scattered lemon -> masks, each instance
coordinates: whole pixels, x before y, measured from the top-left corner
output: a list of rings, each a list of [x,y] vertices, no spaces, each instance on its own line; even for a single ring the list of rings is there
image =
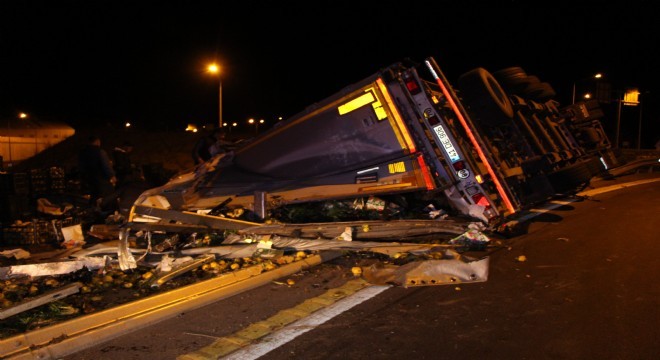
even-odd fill
[[[354,276],[360,276],[362,273],[362,268],[357,266],[353,267],[352,266],[351,270]]]

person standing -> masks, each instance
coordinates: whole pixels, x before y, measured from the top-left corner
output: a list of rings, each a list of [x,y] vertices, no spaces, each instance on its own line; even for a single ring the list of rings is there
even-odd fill
[[[103,203],[103,198],[111,195],[114,191],[114,185],[118,182],[106,151],[101,148],[101,139],[97,136],[93,135],[88,138],[88,142],[80,151],[78,155],[78,163],[81,183],[89,193],[90,197],[89,202],[90,206],[102,209],[108,205]]]
[[[193,159],[195,166],[210,159],[213,155],[211,152],[213,146],[217,141],[223,137],[224,133],[221,128],[215,128],[211,133],[204,136],[198,140],[193,147],[192,154]]]
[[[209,148],[209,152],[212,157],[216,155],[226,153],[231,151],[234,149],[235,145],[233,142],[226,139],[226,134],[223,130],[214,136],[216,140]]]

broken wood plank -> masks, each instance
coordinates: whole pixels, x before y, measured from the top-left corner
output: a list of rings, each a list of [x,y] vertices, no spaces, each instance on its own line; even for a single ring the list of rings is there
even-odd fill
[[[14,306],[0,311],[0,320],[5,319],[9,317],[45,304],[56,301],[73,294],[78,293],[83,284],[79,282],[76,282],[55,290],[50,291],[39,296],[33,299],[26,299],[22,302]]]

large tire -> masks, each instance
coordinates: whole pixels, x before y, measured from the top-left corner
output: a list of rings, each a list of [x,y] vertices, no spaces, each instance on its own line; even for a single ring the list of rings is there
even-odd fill
[[[535,76],[527,76],[523,77],[511,77],[502,82],[502,86],[508,93],[518,95],[528,99],[527,93],[529,88],[540,84],[540,80]]]
[[[588,183],[592,177],[593,166],[587,161],[583,161],[565,167],[549,174],[548,179],[557,193],[564,193],[576,190],[580,185]]]
[[[497,79],[500,84],[503,85],[509,81],[509,80],[521,78],[526,78],[528,75],[522,67],[509,67],[493,72],[493,76]]]
[[[475,112],[481,123],[492,125],[499,125],[510,122],[514,114],[513,108],[508,96],[494,77],[488,71],[483,68],[477,68],[460,76],[458,83],[464,102],[468,104],[471,110]]]
[[[527,96],[533,100],[538,101],[544,103],[549,100],[553,99],[556,95],[556,93],[550,84],[546,82],[542,82],[537,84],[530,84],[525,91]]]

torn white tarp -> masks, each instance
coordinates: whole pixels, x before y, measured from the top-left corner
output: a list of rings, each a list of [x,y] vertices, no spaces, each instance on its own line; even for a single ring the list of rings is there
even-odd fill
[[[489,258],[487,257],[480,260],[471,261],[467,262],[460,259],[415,261],[401,266],[391,265],[383,265],[379,263],[363,269],[363,275],[366,280],[373,284],[381,285],[390,284],[407,287],[416,286],[441,285],[452,284],[478,282],[483,282],[487,281],[489,268]]]
[[[137,263],[135,259],[129,249],[128,240],[129,238],[130,228],[124,228],[119,232],[118,255],[118,260],[120,268],[123,271],[135,268],[137,267]]]
[[[90,270],[97,269],[105,267],[108,260],[107,256],[101,257],[95,257],[83,258],[73,261],[68,261],[21,265],[17,265],[0,268],[0,279],[7,279],[15,277],[27,276],[36,277],[40,276],[59,275],[71,273],[81,269],[85,267]]]
[[[9,249],[11,250],[0,251],[0,256],[3,256],[9,258],[13,257],[18,260],[19,259],[25,259],[30,258],[30,254],[28,251],[21,249]]]

